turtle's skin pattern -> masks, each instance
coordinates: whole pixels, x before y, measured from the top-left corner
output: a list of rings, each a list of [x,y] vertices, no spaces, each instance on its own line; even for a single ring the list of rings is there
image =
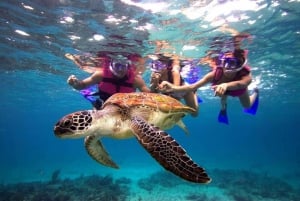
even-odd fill
[[[103,107],[104,107],[109,104],[115,104],[123,108],[136,107],[142,106],[143,107],[147,107],[152,110],[159,110],[166,113],[174,113],[178,112],[185,113],[190,113],[195,112],[195,110],[182,104],[182,103],[175,99],[168,96],[157,93],[117,93],[109,98],[103,105]]]
[[[135,93],[118,93],[110,97],[103,105],[102,110],[88,110],[75,112],[67,115],[57,122],[54,128],[54,132],[57,137],[64,138],[76,138],[85,137],[85,147],[89,155],[98,162],[108,167],[118,168],[117,164],[113,162],[109,155],[104,148],[100,140],[101,137],[110,137],[118,139],[125,139],[131,137],[135,137],[140,143],[151,155],[155,159],[166,169],[186,180],[197,183],[209,183],[211,180],[202,168],[195,163],[187,154],[185,150],[168,134],[162,130],[171,128],[177,124],[187,133],[187,130],[181,119],[187,114],[194,112],[194,109],[186,106],[172,97],[156,93],[147,93],[137,92]]]
[[[132,122],[132,128],[138,140],[143,147],[166,169],[181,177],[182,178],[192,182],[201,183],[206,183],[210,182],[210,180],[204,169],[196,164],[187,154],[185,150],[173,139],[170,135],[156,127],[152,126],[148,124],[142,119],[138,117],[133,117]]]

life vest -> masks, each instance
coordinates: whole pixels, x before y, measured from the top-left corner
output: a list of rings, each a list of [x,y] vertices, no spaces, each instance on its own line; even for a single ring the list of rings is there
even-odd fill
[[[99,95],[102,101],[106,101],[109,97],[116,93],[130,93],[135,91],[134,84],[135,74],[130,68],[127,73],[123,78],[119,78],[114,75],[113,74],[110,70],[109,68],[103,68],[103,76],[102,80],[98,85]]]
[[[219,82],[223,76],[224,75],[223,68],[219,67],[218,66],[215,70],[214,75],[213,82],[212,80],[212,85],[215,85],[220,84]],[[250,67],[246,65],[246,66],[236,73],[235,77],[230,81],[236,81],[240,80],[243,76],[247,75],[251,72]],[[234,96],[239,96],[246,92],[247,88],[248,87],[240,89],[234,90],[227,90],[225,94],[227,95]]]

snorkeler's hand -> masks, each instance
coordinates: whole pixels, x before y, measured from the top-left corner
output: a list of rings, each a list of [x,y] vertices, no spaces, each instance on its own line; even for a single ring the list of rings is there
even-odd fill
[[[71,60],[74,61],[75,59],[75,58],[72,54],[68,53],[66,53],[65,56],[66,58]]]
[[[69,78],[67,79],[67,83],[72,86],[72,87],[76,89],[77,88],[78,88],[81,83],[81,81],[77,79],[75,75],[73,75],[69,76]]]
[[[158,73],[155,72],[151,74],[151,82],[154,83],[155,81],[155,84],[159,84],[159,81],[161,77],[161,75],[162,74]]]
[[[174,92],[174,87],[176,86],[170,83],[171,82],[164,81],[160,83],[158,88],[160,92],[168,93],[173,92]]]
[[[159,73],[152,73],[151,76],[150,85],[151,91],[155,92],[156,91],[158,90],[159,82],[160,82],[161,74]]]
[[[222,96],[226,93],[228,85],[227,87],[227,83],[223,83],[221,84],[212,86],[212,90],[213,89],[215,93],[214,95],[217,96]]]

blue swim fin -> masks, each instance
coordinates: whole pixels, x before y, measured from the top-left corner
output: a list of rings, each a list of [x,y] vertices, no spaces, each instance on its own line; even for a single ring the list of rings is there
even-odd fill
[[[250,108],[248,108],[244,109],[244,112],[247,113],[254,115],[256,114],[259,103],[259,92],[257,88],[255,88],[254,91],[254,93],[257,93],[257,96],[254,102]]]
[[[81,90],[80,91],[80,92],[83,96],[85,98],[91,102],[93,102],[97,99],[97,95],[98,87],[97,85],[93,85],[85,89]]]
[[[80,91],[80,92],[84,98],[88,100],[93,106],[95,108],[98,110],[102,107],[103,102],[99,97],[98,86],[96,85],[92,85],[94,86],[91,86],[85,89],[81,90]]]
[[[197,99],[198,103],[202,103],[204,101],[199,97],[201,96],[197,95]]]
[[[218,116],[218,120],[220,123],[229,124],[229,122],[227,114],[227,109],[226,108],[222,110],[221,109]]]

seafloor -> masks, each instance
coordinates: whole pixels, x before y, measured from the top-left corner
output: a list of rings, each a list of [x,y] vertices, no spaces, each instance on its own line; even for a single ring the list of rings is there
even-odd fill
[[[11,184],[4,184],[0,185],[0,201],[126,201],[177,201],[271,201],[300,201],[300,188],[286,182],[287,178],[278,178],[269,176],[264,174],[241,170],[226,170],[216,169],[210,172],[214,179],[212,183],[205,185],[186,182],[166,171],[162,171],[151,174],[146,178],[142,178],[134,182],[129,178],[115,178],[109,175],[102,176],[98,175],[82,176],[73,179],[67,178],[62,178],[60,170],[53,171],[51,178],[47,181],[39,181]]]

